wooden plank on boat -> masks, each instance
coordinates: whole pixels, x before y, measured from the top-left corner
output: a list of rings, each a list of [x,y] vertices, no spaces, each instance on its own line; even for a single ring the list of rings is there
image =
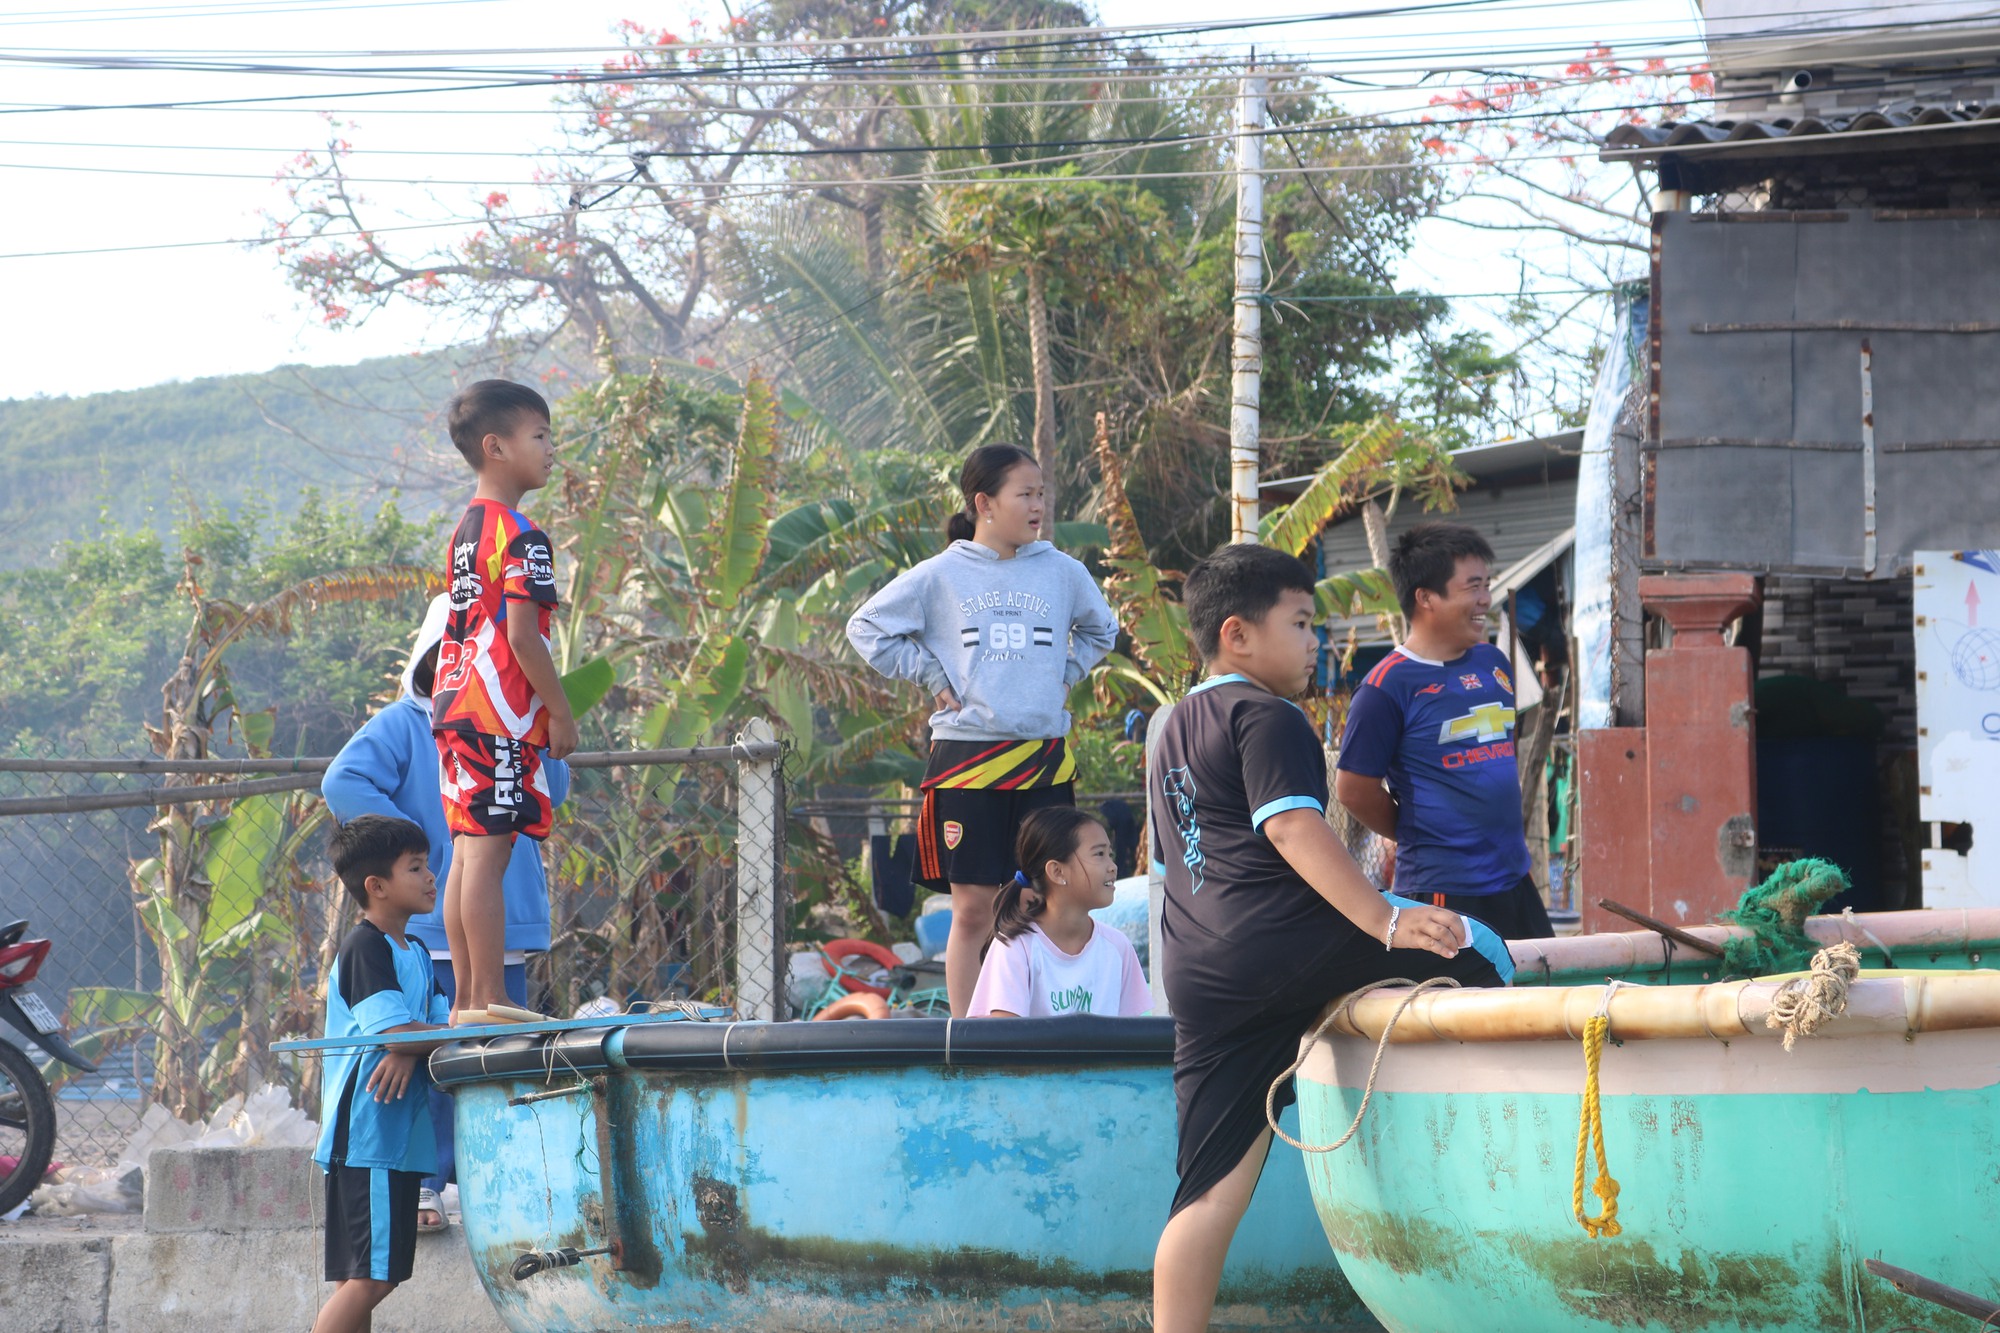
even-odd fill
[[[1990,1325],[2000,1321],[2000,1304],[1933,1280],[1916,1273],[1871,1258],[1863,1262],[1869,1272],[1887,1281],[1903,1292]]]
[[[1597,903],[1600,908],[1620,916],[1700,953],[1719,958],[1724,956],[1723,949],[1685,930],[1608,899],[1600,898]]]
[[[388,1034],[279,1041],[271,1044],[272,1052],[316,1053],[381,1046],[390,1048],[443,1041],[475,1041],[501,1037],[609,1029],[649,1023],[695,1021],[678,1009],[585,1018],[468,1026]],[[700,1006],[699,1021],[726,1020],[734,1015],[727,1007]]]

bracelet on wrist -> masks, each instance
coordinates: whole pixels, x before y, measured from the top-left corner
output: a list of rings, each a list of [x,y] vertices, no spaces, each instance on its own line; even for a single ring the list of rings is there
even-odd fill
[[[1400,906],[1392,904],[1391,907],[1389,921],[1384,939],[1385,951],[1392,951],[1394,947],[1394,940],[1400,916]]]

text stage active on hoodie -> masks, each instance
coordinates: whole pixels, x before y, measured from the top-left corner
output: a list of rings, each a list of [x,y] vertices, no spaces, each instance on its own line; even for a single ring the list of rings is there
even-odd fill
[[[961,540],[902,574],[866,602],[849,621],[846,634],[856,651],[882,675],[916,682],[932,695],[950,687],[963,707],[936,711],[929,720],[933,737],[940,740],[1034,740],[1066,737],[1072,722],[1065,706],[1068,690],[1111,650],[1117,631],[1116,619],[1085,566],[1044,540],[1028,543],[1011,560],[976,542]]]
[[[448,946],[441,917],[453,843],[444,819],[430,702],[415,695],[412,680],[415,664],[443,634],[443,614],[428,614],[402,678],[402,696],[369,719],[344,745],[325,773],[321,790],[333,818],[343,823],[365,813],[401,817],[420,824],[430,842],[430,865],[437,878],[440,896],[432,912],[411,918],[407,928],[435,957],[444,955]],[[548,950],[552,938],[548,888],[538,843],[518,838],[502,884],[506,919],[504,947],[508,953]],[[544,758],[543,770],[554,806],[565,803],[571,784],[571,773],[565,762]],[[445,599],[433,603],[434,613]]]

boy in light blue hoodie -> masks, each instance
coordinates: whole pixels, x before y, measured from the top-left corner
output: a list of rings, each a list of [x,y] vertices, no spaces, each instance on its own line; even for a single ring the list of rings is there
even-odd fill
[[[400,817],[419,824],[429,841],[430,867],[440,886],[447,884],[453,842],[443,811],[436,746],[432,734],[430,694],[449,601],[441,595],[430,604],[403,675],[401,696],[368,720],[343,747],[324,775],[321,793],[338,824],[368,814]],[[515,1004],[526,1006],[526,954],[550,948],[552,915],[539,842],[518,839],[503,882],[506,915],[504,987]],[[455,1176],[452,1101],[433,1087],[431,1115],[437,1131],[439,1171],[424,1181],[420,1201],[420,1230],[438,1230],[445,1222],[437,1192]],[[409,919],[407,934],[429,951],[439,991],[451,1001],[454,981],[443,923],[443,891],[431,911]],[[560,760],[546,760],[544,766],[553,805],[565,803],[572,782],[568,766]]]

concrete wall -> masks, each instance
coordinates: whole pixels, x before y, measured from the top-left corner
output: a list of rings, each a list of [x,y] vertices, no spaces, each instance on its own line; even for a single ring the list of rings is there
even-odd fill
[[[179,1333],[187,1329],[308,1330],[330,1286],[321,1281],[324,1242],[316,1224],[324,1209],[321,1176],[304,1149],[197,1150],[163,1149],[152,1155],[144,1218],[96,1216],[0,1223],[0,1328],[9,1333]],[[504,1327],[486,1297],[457,1226],[419,1238],[414,1276],[376,1310],[374,1333],[501,1333]]]

